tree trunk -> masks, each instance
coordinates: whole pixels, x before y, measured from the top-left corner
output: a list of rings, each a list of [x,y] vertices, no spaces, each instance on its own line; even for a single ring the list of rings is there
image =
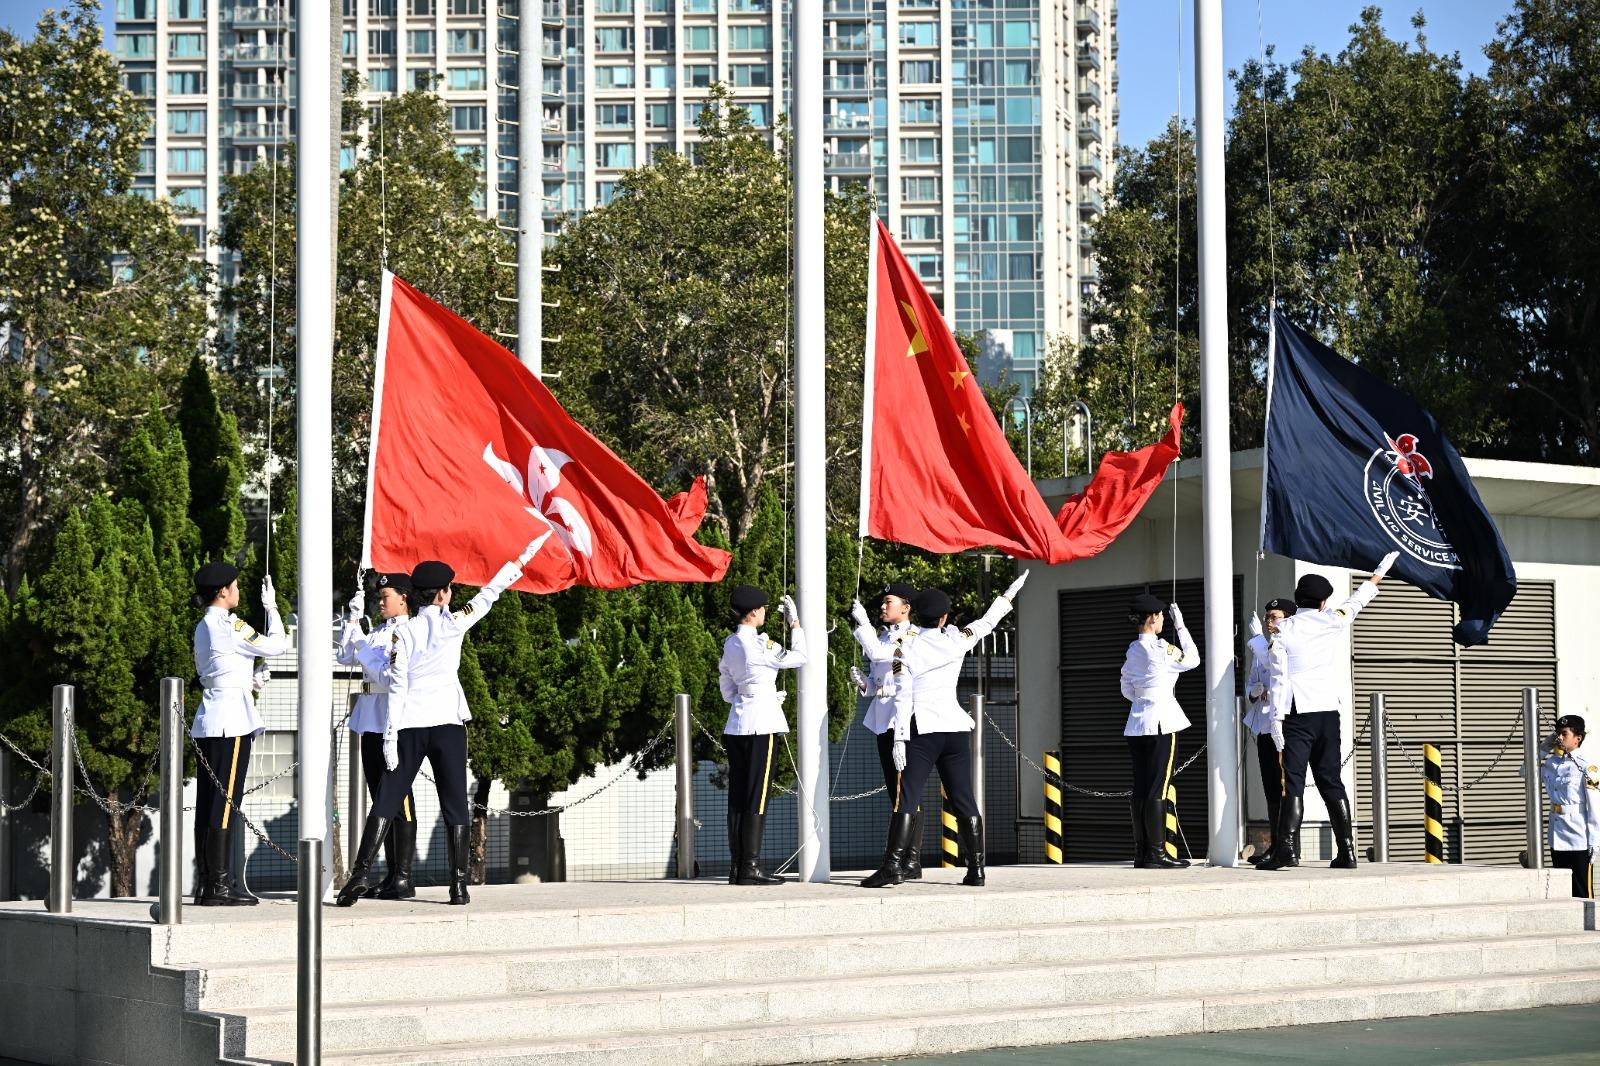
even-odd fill
[[[486,857],[488,817],[483,808],[487,806],[493,779],[481,777],[476,780],[473,798],[475,805],[472,811],[470,846],[469,881],[473,884],[486,884]]]
[[[12,533],[5,559],[5,585],[9,594],[14,594],[21,583],[23,564],[37,534],[43,508],[42,476],[34,446],[36,384],[31,372],[22,387],[22,399],[18,430],[18,489],[19,507],[12,526]],[[30,346],[25,348],[22,358],[31,369],[35,356]]]
[[[107,814],[107,832],[110,849],[110,865],[112,882],[111,893],[113,897],[137,896],[135,859],[139,835],[144,819],[143,811],[124,811],[119,814]]]

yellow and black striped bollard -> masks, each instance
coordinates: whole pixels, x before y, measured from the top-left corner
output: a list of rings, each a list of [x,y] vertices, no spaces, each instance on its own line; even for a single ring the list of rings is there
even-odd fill
[[[1058,752],[1050,751],[1044,753],[1044,765],[1046,772],[1044,783],[1045,800],[1044,811],[1044,833],[1046,861],[1053,864],[1062,864],[1064,860],[1064,844],[1062,814],[1062,795],[1059,783],[1061,779],[1061,764]]]
[[[1423,744],[1426,776],[1425,801],[1426,863],[1441,864],[1445,863],[1444,852],[1442,769],[1441,751],[1431,744]]]
[[[1164,797],[1164,845],[1167,855],[1174,859],[1178,857],[1178,833],[1177,798],[1175,786],[1169,784]]]
[[[956,868],[959,864],[959,836],[956,816],[949,804],[948,797],[942,783],[940,788],[941,800],[941,867],[946,868]]]

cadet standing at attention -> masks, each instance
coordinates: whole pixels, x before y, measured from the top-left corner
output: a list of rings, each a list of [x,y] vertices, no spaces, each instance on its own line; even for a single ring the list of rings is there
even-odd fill
[[[242,801],[253,739],[265,729],[251,694],[255,661],[287,652],[289,644],[277,607],[270,576],[262,580],[261,595],[269,632],[261,634],[231,612],[241,603],[237,568],[222,561],[202,566],[195,576],[195,606],[204,608],[204,615],[195,628],[193,642],[195,666],[203,694],[191,731],[203,761],[197,772],[195,827],[199,890],[195,902],[201,906],[255,905],[257,898],[236,892],[229,869],[232,830],[239,819],[237,808]]]
[[[778,670],[798,668],[807,661],[805,640],[793,598],[782,596],[778,610],[790,629],[790,647],[785,649],[759,631],[766,621],[768,597],[761,589],[739,584],[730,591],[730,606],[735,628],[725,641],[719,667],[720,694],[731,705],[722,740],[728,757],[728,835],[731,860],[729,883],[740,885],[771,885],[784,883],[781,877],[767,875],[759,864],[767,797],[775,754],[775,735],[789,732],[781,694],[775,685]]]
[[[1131,704],[1124,732],[1132,763],[1133,780],[1130,801],[1135,840],[1134,868],[1187,868],[1188,861],[1167,855],[1165,847],[1165,796],[1171,779],[1176,747],[1175,734],[1190,725],[1173,692],[1179,675],[1200,665],[1200,656],[1177,604],[1165,605],[1156,596],[1146,593],[1133,598],[1128,619],[1139,628],[1137,638],[1129,645],[1121,671],[1121,693]],[[1169,613],[1180,645],[1174,646],[1160,638],[1164,616]]]
[[[548,531],[530,543],[518,559],[506,564],[460,612],[449,612],[455,571],[445,563],[432,560],[419,563],[412,571],[413,602],[419,605],[418,614],[398,630],[399,641],[392,641],[386,680],[389,690],[382,751],[387,771],[380,781],[350,873],[337,901],[339,906],[350,906],[372,890],[368,878],[379,846],[401,810],[424,759],[428,761],[434,777],[446,831],[450,873],[449,904],[469,904],[468,873],[470,808],[467,797],[467,742],[465,724],[472,715],[458,677],[462,641],[469,629],[484,617],[501,594],[522,576],[522,571],[550,535]]]
[[[1247,707],[1244,724],[1254,736],[1259,772],[1267,805],[1269,841],[1276,830],[1283,789],[1278,744],[1282,734],[1271,714],[1267,690],[1270,645],[1280,623],[1296,610],[1292,599],[1274,598],[1266,603],[1263,609],[1265,627],[1263,632],[1262,622],[1252,615],[1249,624],[1251,636],[1246,644],[1252,656],[1246,685]],[[1252,865],[1261,863],[1271,849],[1256,851],[1248,860]]]
[[[863,678],[858,667],[852,666],[851,675],[861,693],[870,700],[863,724],[875,735],[876,747],[885,786],[892,800],[899,774],[893,761],[895,692],[898,681],[890,658],[868,656],[868,674]],[[892,650],[921,631],[910,623],[911,601],[916,591],[906,583],[890,583],[885,587],[880,608],[880,620],[884,625],[873,637],[882,649]],[[902,866],[903,880],[921,879],[920,846],[922,841],[923,817],[920,805],[912,815],[910,842]]]
[[[1600,842],[1600,759],[1585,750],[1586,721],[1578,715],[1565,715],[1557,718],[1555,744],[1541,764],[1541,778],[1551,804],[1549,827],[1552,866],[1572,871],[1572,896],[1586,898],[1594,897],[1593,865]]]
[[[358,622],[364,612],[365,596],[359,589],[348,605],[336,658],[341,665],[360,665],[363,675],[362,689],[349,718],[349,728],[358,740],[362,771],[370,799],[375,800],[385,768],[383,757],[383,735],[388,716],[389,687],[385,678],[394,645],[398,644],[401,629],[409,620],[409,605],[412,589],[410,575],[403,573],[379,573],[377,580],[381,624],[364,634]],[[387,876],[371,894],[378,899],[408,899],[416,897],[413,875],[417,833],[416,808],[412,792],[408,789],[402,800],[399,814],[391,823],[383,841]]]
[[[1338,850],[1330,868],[1353,869],[1356,863],[1351,807],[1341,777],[1341,717],[1350,677],[1346,634],[1361,610],[1377,596],[1380,582],[1399,553],[1386,555],[1369,579],[1338,607],[1330,609],[1325,606],[1334,588],[1321,574],[1307,574],[1298,581],[1295,592],[1296,613],[1280,623],[1269,652],[1268,693],[1282,760],[1282,798],[1273,849],[1256,869],[1272,871],[1297,866],[1305,781],[1309,769],[1327,808]]]

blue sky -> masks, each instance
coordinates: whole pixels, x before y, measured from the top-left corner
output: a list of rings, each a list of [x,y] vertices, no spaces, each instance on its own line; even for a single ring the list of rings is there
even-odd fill
[[[1193,0],[1120,0],[1119,12],[1121,119],[1120,139],[1126,144],[1141,144],[1160,132],[1176,108],[1179,87],[1178,20],[1182,16],[1182,90],[1184,115],[1192,117],[1194,100],[1192,38]],[[1458,53],[1467,72],[1483,73],[1487,65],[1482,50],[1511,6],[1513,0],[1405,0],[1383,5],[1385,25],[1391,36],[1411,40],[1410,18],[1420,8],[1428,20],[1426,35],[1435,50]],[[1337,53],[1348,40],[1348,28],[1370,0],[1260,0],[1262,38],[1287,62],[1309,43],[1319,51]],[[1231,70],[1258,54],[1257,0],[1224,0],[1224,65]],[[60,0],[0,0],[0,23],[27,36],[43,8],[63,6]],[[109,30],[111,6],[107,3],[103,20]]]

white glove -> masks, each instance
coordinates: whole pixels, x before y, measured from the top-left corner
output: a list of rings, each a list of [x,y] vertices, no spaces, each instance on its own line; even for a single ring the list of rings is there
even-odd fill
[[[1373,572],[1375,577],[1381,577],[1386,576],[1394,562],[1397,560],[1399,554],[1396,550],[1385,555]]]
[[[1003,595],[1008,601],[1012,601],[1020,591],[1028,578],[1030,571],[1025,569],[1011,584],[1007,589]]]
[[[253,667],[251,687],[253,694],[259,696],[271,679],[271,671],[264,660],[258,659]]]
[[[1249,688],[1247,694],[1251,703],[1259,702],[1265,694],[1265,687],[1258,684]]]
[[[264,609],[270,612],[276,611],[277,606],[274,586],[270,575],[263,577],[261,588],[261,600]]]
[[[1251,637],[1259,636],[1263,635],[1264,631],[1262,622],[1258,616],[1253,612],[1247,623],[1247,631]]]
[[[1285,742],[1282,723],[1281,720],[1274,719],[1270,729],[1270,735],[1276,749],[1279,753],[1283,752],[1285,746]]]
[[[1169,604],[1168,610],[1175,628],[1180,629],[1185,628],[1182,612],[1177,604]]]
[[[399,764],[397,734],[393,732],[386,732],[383,741],[383,756],[386,768],[391,772],[397,770]]]
[[[799,625],[799,619],[797,607],[792,597],[786,594],[779,599],[778,609],[780,616],[791,629]]]
[[[788,690],[781,689],[777,691],[777,697],[781,708],[787,700]]]
[[[364,591],[358,590],[352,598],[347,602],[346,621],[356,623],[365,612]]]
[[[858,666],[852,665],[849,669],[849,676],[853,684],[862,696],[870,695],[871,688],[867,678],[861,671]]]
[[[859,600],[852,602],[851,613],[851,617],[853,621],[858,627],[865,626],[870,628],[871,624],[871,620],[866,610]]]
[[[524,569],[541,548],[543,543],[551,536],[552,531],[548,530],[528,544],[521,555],[517,558],[516,562],[519,569]]]
[[[906,741],[896,739],[893,743],[892,752],[892,760],[894,767],[897,772],[904,772],[907,763],[906,746]]]

